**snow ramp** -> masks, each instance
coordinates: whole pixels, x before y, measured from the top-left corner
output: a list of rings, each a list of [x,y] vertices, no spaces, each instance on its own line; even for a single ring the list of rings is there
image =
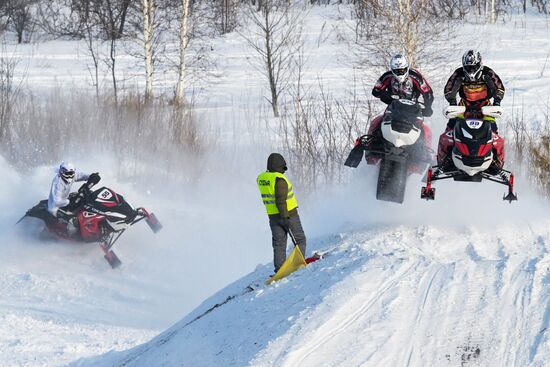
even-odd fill
[[[481,230],[475,227],[453,228],[419,225],[378,226],[324,239],[324,245],[332,250],[327,257],[270,286],[261,283],[270,273],[271,267],[266,265],[215,294],[182,320],[147,343],[124,352],[115,352],[74,362],[70,366],[372,366],[550,366],[550,345],[549,340],[550,306],[550,219],[542,219],[499,228]],[[249,284],[263,284],[254,290],[246,290]]]

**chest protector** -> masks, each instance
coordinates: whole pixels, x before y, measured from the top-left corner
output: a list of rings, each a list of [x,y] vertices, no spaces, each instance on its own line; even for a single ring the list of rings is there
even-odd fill
[[[488,89],[486,84],[482,82],[477,83],[471,83],[463,84],[462,88],[466,101],[476,101],[483,100],[488,98]]]
[[[262,200],[266,208],[267,215],[272,215],[280,213],[276,205],[275,196],[275,184],[277,177],[285,180],[288,186],[288,193],[286,201],[287,210],[290,211],[298,207],[296,198],[293,192],[293,188],[291,183],[284,174],[277,172],[272,172],[266,171],[258,176],[257,183],[261,194]]]
[[[414,86],[412,82],[410,77],[403,82],[404,83],[399,83],[396,79],[392,79],[391,84],[392,95],[393,94],[398,95],[400,98],[412,100],[414,97]]]

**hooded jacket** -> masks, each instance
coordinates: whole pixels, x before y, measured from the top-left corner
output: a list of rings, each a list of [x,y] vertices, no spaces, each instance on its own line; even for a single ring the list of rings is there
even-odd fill
[[[275,184],[275,197],[276,205],[278,209],[280,214],[274,214],[269,217],[279,217],[286,218],[293,217],[297,215],[297,208],[292,210],[288,212],[287,207],[288,185],[284,179],[277,178]],[[268,157],[267,166],[267,170],[271,172],[278,172],[284,174],[287,168],[286,162],[281,154],[277,153],[273,153]]]

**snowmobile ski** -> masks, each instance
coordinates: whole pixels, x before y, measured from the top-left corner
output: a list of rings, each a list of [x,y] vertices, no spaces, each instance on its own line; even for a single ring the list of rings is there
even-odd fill
[[[346,166],[353,168],[357,168],[361,161],[362,161],[364,152],[364,147],[360,142],[358,138],[356,145],[355,146],[350,152],[344,164]]]
[[[121,262],[116,254],[105,244],[101,244],[100,246],[104,253],[104,257],[105,259],[113,269],[118,268],[121,264]]]
[[[435,200],[435,189],[431,186],[433,181],[453,178],[454,181],[473,182],[480,182],[484,179],[490,181],[504,185],[508,187],[508,193],[503,196],[503,200],[508,202],[517,201],[517,195],[513,192],[514,188],[514,176],[512,172],[502,169],[497,174],[490,174],[483,171],[471,176],[459,170],[449,171],[444,171],[438,166],[433,166],[428,171],[426,177],[426,186],[422,187],[421,192],[421,198],[428,200]]]

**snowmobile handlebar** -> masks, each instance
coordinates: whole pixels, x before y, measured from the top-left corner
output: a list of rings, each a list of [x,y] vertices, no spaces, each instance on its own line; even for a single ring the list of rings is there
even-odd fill
[[[503,113],[502,107],[498,106],[483,106],[482,108],[481,106],[481,111],[484,116],[489,116],[494,118],[498,118],[502,117]]]
[[[391,95],[392,100],[406,100],[414,103],[419,105],[422,109],[425,109],[425,104],[422,102],[416,99],[412,99],[402,98],[400,96],[396,95]]]
[[[459,106],[451,105],[446,107],[443,111],[443,115],[448,119],[455,118],[465,113],[467,109],[466,106]],[[489,117],[498,118],[502,117],[503,113],[502,107],[498,106],[482,106],[481,109],[481,115]],[[476,111],[475,109],[471,111]]]
[[[86,198],[91,192],[92,187],[97,183],[93,181],[89,181],[80,186],[80,187],[76,193],[70,198],[70,202],[68,206],[68,210],[73,211],[82,205]]]
[[[445,118],[449,119],[454,118],[461,114],[464,114],[466,110],[466,106],[459,106],[451,105],[449,106],[448,106],[442,111]]]

